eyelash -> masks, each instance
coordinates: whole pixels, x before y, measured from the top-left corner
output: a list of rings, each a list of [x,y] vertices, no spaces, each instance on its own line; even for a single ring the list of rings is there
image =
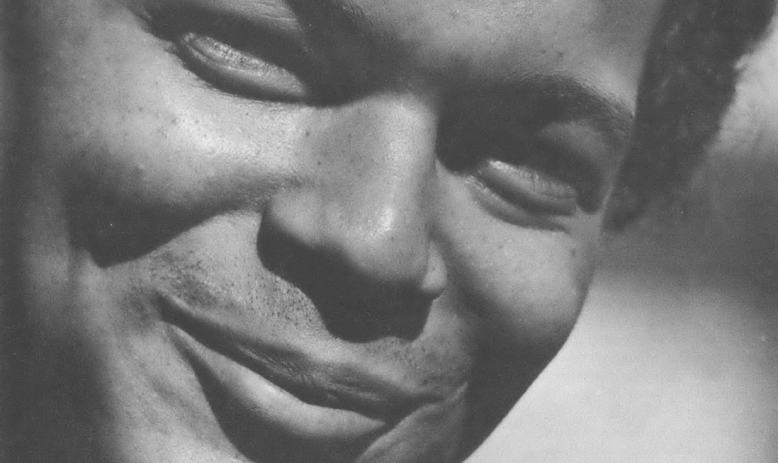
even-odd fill
[[[232,93],[262,100],[285,102],[302,102],[310,98],[308,86],[292,72],[285,68],[261,58],[254,54],[242,51],[222,41],[211,36],[194,32],[186,32],[177,39],[178,54],[191,70],[201,78],[211,84]]]
[[[171,50],[191,72],[210,86],[228,93],[254,99],[275,102],[300,103],[312,98],[311,86],[303,77],[311,72],[303,68],[303,53],[286,44],[284,40],[251,25],[205,12],[173,10],[156,11],[150,15],[151,33],[173,45]]]
[[[533,213],[564,216],[573,214],[580,208],[588,212],[596,209],[597,205],[594,175],[588,167],[569,156],[528,136],[519,136],[492,129],[487,130],[469,129],[461,123],[442,130],[438,150],[442,163],[452,170],[468,175],[482,189],[510,204]]]
[[[543,212],[561,215],[569,215],[575,212],[579,197],[577,190],[568,183],[549,176],[536,168],[523,165],[513,165],[497,160],[490,160],[473,174],[475,178],[481,185],[488,188],[501,198],[511,203],[519,204],[532,211]]]

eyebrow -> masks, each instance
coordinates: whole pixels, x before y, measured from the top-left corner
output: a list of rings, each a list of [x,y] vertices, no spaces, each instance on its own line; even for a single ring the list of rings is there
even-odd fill
[[[557,75],[531,75],[521,79],[515,83],[504,83],[509,87],[514,87],[509,92],[520,96],[525,100],[529,97],[533,102],[534,111],[533,119],[542,123],[573,121],[587,121],[614,149],[623,150],[627,148],[634,125],[634,115],[629,106],[613,96],[577,78]],[[380,34],[361,8],[351,0],[313,0],[331,11],[356,30],[364,37],[374,40],[381,40]]]
[[[554,75],[547,76],[531,75],[512,85],[514,94],[520,98],[529,100],[533,121],[541,125],[558,122],[580,121],[590,124],[616,150],[625,150],[628,146],[634,125],[635,115],[628,105],[617,98],[579,79],[573,77]]]
[[[529,74],[513,82],[501,82],[496,84],[495,96],[511,95],[511,99],[521,101],[523,106],[530,106],[533,122],[540,125],[564,122],[585,122],[593,127],[615,151],[625,151],[628,147],[634,126],[635,116],[631,106],[609,93],[579,78],[569,76]],[[309,7],[323,8],[372,42],[382,40],[380,33],[361,8],[352,0],[286,0],[299,6],[302,2]]]
[[[452,109],[478,115],[482,123],[492,124],[497,120],[502,127],[513,127],[535,131],[554,124],[572,123],[585,126],[592,130],[613,153],[623,154],[628,150],[634,128],[635,117],[628,104],[604,90],[597,88],[576,77],[555,75],[529,74],[519,79],[499,77],[490,85],[483,86],[478,83],[468,82],[465,87],[454,91],[462,96],[451,99]]]

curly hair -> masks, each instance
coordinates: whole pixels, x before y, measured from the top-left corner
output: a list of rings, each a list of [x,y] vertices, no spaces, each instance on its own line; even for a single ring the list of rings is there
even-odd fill
[[[723,117],[733,98],[739,72],[738,61],[752,49],[770,25],[775,9],[775,0],[668,0],[663,9],[649,48],[639,90],[636,119],[630,150],[621,169],[608,224],[611,229],[621,230],[653,205],[670,202],[686,184],[719,130]]]

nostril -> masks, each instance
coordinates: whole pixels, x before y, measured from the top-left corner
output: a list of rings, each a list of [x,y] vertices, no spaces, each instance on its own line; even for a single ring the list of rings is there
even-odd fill
[[[349,274],[360,286],[373,292],[383,292],[411,294],[420,290],[424,281],[428,265],[427,253],[423,246],[390,236],[363,236],[358,232],[339,239],[324,239],[320,251],[334,262],[338,262],[344,274]]]
[[[346,222],[343,214],[331,203],[325,204],[325,210],[315,198],[306,198],[306,192],[298,191],[272,200],[263,214],[258,237],[258,252],[264,266],[302,290],[316,306],[328,330],[334,335],[357,342],[383,337],[413,338],[423,330],[431,302],[440,295],[446,285],[446,270],[441,254],[427,237],[426,227],[395,215],[380,228],[370,226],[370,222]]]
[[[353,272],[353,268],[343,265],[342,257],[334,255],[329,248],[307,247],[264,220],[258,236],[258,248],[261,261],[267,269],[296,286],[311,300],[328,332],[334,336],[347,341],[363,343],[389,337],[411,340],[420,335],[426,323],[432,301],[435,297],[430,293],[411,289],[395,281],[389,285],[385,281],[364,279],[364,274]],[[429,288],[440,287],[433,277]]]
[[[340,298],[360,301],[364,299],[403,300],[408,301],[412,299],[430,300],[438,297],[447,284],[446,267],[438,250],[427,242],[422,246],[399,247],[389,239],[368,238],[342,232],[337,240],[329,236],[311,237],[282,225],[300,224],[299,218],[283,221],[263,219],[258,240],[260,259],[265,267],[287,279],[297,273],[296,279],[314,279],[326,283],[340,291]]]
[[[344,281],[349,280],[357,287],[368,293],[398,291],[427,298],[437,297],[446,283],[446,269],[439,252],[430,240],[427,226],[420,211],[374,203],[370,212],[355,211],[353,205],[343,202],[325,201],[311,189],[284,193],[273,199],[263,215],[263,226],[268,237],[273,236],[276,243],[286,242],[286,254],[306,254],[297,258],[309,261],[300,265],[313,265],[324,261],[332,273]],[[267,249],[265,255],[268,260],[279,250]],[[274,266],[283,265],[283,262],[275,262]]]

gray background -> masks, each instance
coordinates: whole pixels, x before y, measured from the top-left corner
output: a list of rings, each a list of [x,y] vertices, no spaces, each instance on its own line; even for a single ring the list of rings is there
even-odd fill
[[[468,463],[547,462],[620,462],[778,463],[778,33],[748,60],[736,101],[716,147],[680,206],[611,241],[602,268],[576,330],[563,350],[488,442]]]

